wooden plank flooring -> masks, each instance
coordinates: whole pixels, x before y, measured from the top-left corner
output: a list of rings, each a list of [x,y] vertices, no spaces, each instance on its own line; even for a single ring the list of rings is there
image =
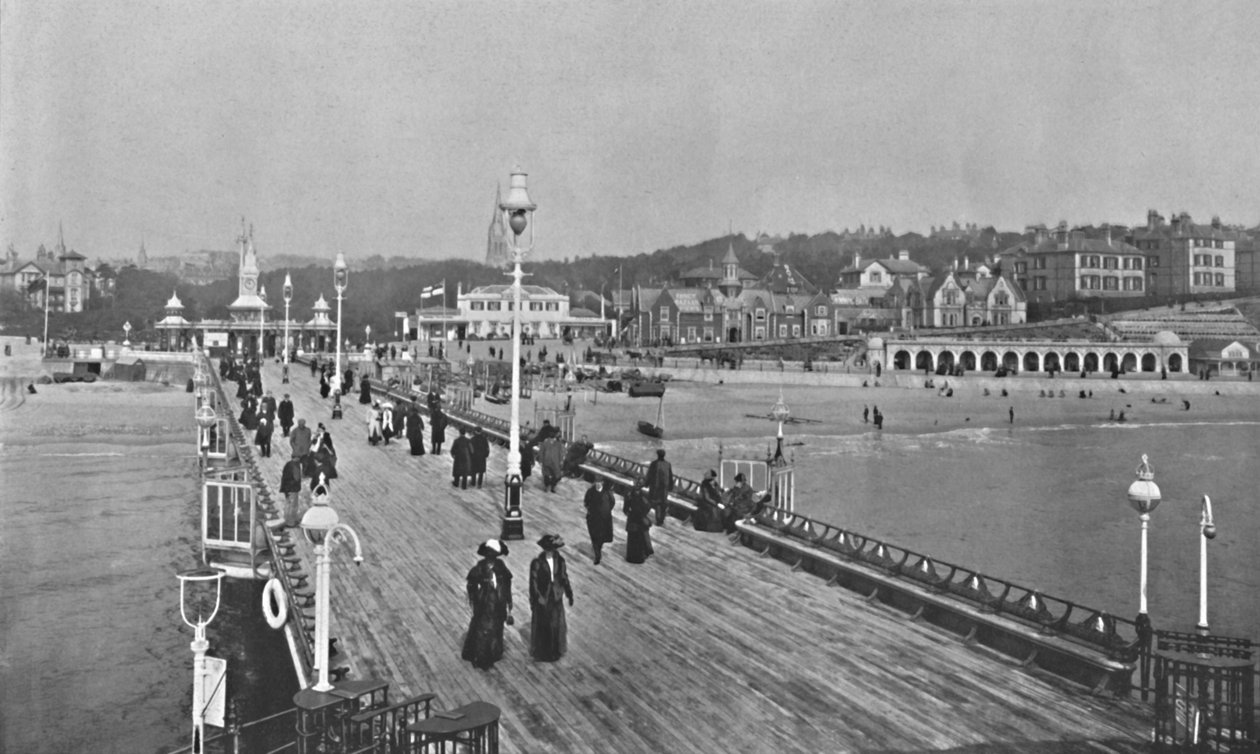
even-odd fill
[[[1097,698],[1055,677],[1027,673],[1010,661],[803,573],[710,533],[700,533],[674,520],[652,532],[657,555],[641,566],[625,563],[623,523],[618,513],[615,542],[593,566],[581,501],[586,484],[566,479],[555,494],[543,493],[536,475],[528,481],[524,499],[526,540],[510,542],[517,623],[508,629],[506,657],[490,671],[478,671],[458,656],[470,613],[464,595],[464,578],[481,540],[497,536],[506,450],[493,447],[484,490],[451,488],[449,455],[410,457],[405,442],[372,448],[366,441],[364,409],[353,395],[336,422],[305,367],[294,365],[291,385],[281,385],[278,366],[271,364],[263,379],[279,400],[287,388],[299,417],[330,428],[340,457],[330,503],[363,540],[365,563],[356,569],[345,547],[333,553],[331,636],[339,637],[344,656],[332,663],[349,665],[355,678],[373,677],[390,682],[392,700],[427,691],[437,692],[441,708],[481,699],[500,706],[502,752],[676,752],[1145,751],[1154,717],[1149,705]],[[558,663],[536,663],[529,658],[528,562],[539,552],[534,542],[546,531],[562,534],[576,601],[569,613],[569,653]],[[273,457],[259,461],[273,491],[288,455],[287,441],[276,435]]]

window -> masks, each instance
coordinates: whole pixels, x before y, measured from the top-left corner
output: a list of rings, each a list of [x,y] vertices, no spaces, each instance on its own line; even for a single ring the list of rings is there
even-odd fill
[[[792,337],[800,337],[801,333],[801,326],[798,324],[792,324]]]
[[[787,338],[787,324],[780,324],[778,327],[778,338]]]
[[[1112,276],[1105,276],[1102,280],[1104,290],[1119,290],[1119,278]]]
[[[496,301],[491,301],[486,303],[487,310],[494,311],[500,311],[502,308],[502,302]]]
[[[667,323],[670,321],[669,316],[669,307],[660,307],[659,321],[662,323]]]
[[[1004,307],[1009,305],[1009,298],[1007,294],[1001,291],[994,296],[994,305]]]
[[[546,302],[545,311],[559,311],[559,302]]]
[[[872,283],[878,283],[882,282],[882,277],[880,272],[876,271],[871,271],[869,274],[871,284]]]
[[[1119,258],[1110,256],[1103,258],[1103,269],[1119,269]]]
[[[817,305],[815,312],[817,317],[827,317],[827,309],[826,305]]]
[[[543,307],[542,302],[529,302],[529,311],[542,311]]]
[[[1038,257],[1034,257],[1033,262],[1033,269],[1047,269],[1047,259],[1043,256]]]
[[[766,309],[758,307],[755,311],[755,319],[759,321],[765,320],[766,314]]]
[[[485,311],[485,302],[481,301],[471,301],[470,304],[470,309],[474,311]]]
[[[1015,263],[1015,272],[1018,274],[1023,274],[1027,272],[1027,267],[1026,263],[1021,261]]]
[[[696,327],[692,326],[687,328],[687,340],[690,342],[695,342],[697,339],[697,331]]]
[[[754,335],[753,333],[754,340],[764,340],[766,336],[766,328],[763,326],[754,327]]]
[[[1160,266],[1160,260],[1158,256],[1153,256],[1148,258],[1148,267],[1154,268]]]
[[[790,315],[795,313],[795,309],[793,304],[785,304],[785,313]]]
[[[1044,276],[1038,276],[1033,279],[1033,290],[1040,291],[1046,290],[1047,280]]]
[[[713,311],[712,307],[705,306],[703,309],[703,319],[705,322],[709,322],[713,321]]]
[[[712,342],[714,338],[714,328],[710,327],[704,327],[703,330],[703,337],[705,342]]]
[[[1225,275],[1222,273],[1217,273],[1215,276],[1215,285],[1219,287],[1225,287]]]
[[[945,305],[957,305],[957,291],[952,289],[946,291],[944,295],[944,301]]]
[[[1214,266],[1219,267],[1225,267],[1224,256],[1219,255],[1215,257],[1214,262]]]

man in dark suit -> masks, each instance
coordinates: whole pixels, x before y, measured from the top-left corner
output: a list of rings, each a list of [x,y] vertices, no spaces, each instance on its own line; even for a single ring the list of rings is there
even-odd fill
[[[666,453],[664,449],[656,450],[657,458],[649,464],[646,474],[649,491],[648,496],[649,503],[655,510],[655,520],[657,526],[664,526],[667,508],[667,496],[674,486],[674,481],[671,464],[665,460]]]
[[[470,441],[471,465],[470,473],[477,488],[482,488],[490,449],[488,438],[481,427],[476,427]]]
[[[584,505],[586,512],[586,522],[594,554],[594,564],[599,565],[602,557],[602,545],[613,542],[613,512],[615,501],[611,480],[605,480],[602,490],[598,487],[594,477],[590,477],[590,488],[585,492]]]
[[[452,485],[466,490],[472,464],[471,447],[467,437],[465,428],[461,426],[458,431],[458,435],[451,445],[450,452],[453,458],[452,475]]]
[[[294,418],[294,408],[289,396],[286,392],[278,405],[276,411],[278,420],[282,429],[284,437],[289,437]]]

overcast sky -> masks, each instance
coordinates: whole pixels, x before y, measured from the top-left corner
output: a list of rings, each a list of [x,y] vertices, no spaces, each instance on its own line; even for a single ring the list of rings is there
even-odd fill
[[[92,257],[133,256],[143,238],[151,255],[230,248],[243,216],[253,225],[264,268],[269,253],[483,259],[495,190],[517,163],[529,174],[540,257],[633,254],[735,232],[813,233],[863,224],[926,232],[932,223],[977,222],[1015,231],[1032,222],[1143,222],[1147,208],[1252,225],[1260,221],[1260,57],[1260,2],[1031,2],[835,2],[659,2],[547,1],[369,2],[0,0],[0,146],[3,174],[0,242],[28,256],[64,222],[67,243]]]

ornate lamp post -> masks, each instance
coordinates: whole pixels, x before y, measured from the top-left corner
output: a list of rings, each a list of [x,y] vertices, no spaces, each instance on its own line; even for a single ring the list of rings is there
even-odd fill
[[[283,360],[283,370],[282,383],[289,383],[290,343],[289,327],[290,315],[290,306],[293,292],[291,278],[287,271],[283,288],[283,296],[285,304],[284,351]]]
[[[775,460],[783,458],[782,446],[784,437],[783,432],[783,425],[790,417],[790,411],[784,400],[781,389],[778,401],[771,407],[771,414],[773,418],[778,424],[776,443]]]
[[[1147,611],[1148,530],[1150,515],[1161,503],[1161,493],[1154,479],[1153,471],[1148,461],[1148,456],[1144,454],[1136,473],[1137,479],[1131,483],[1127,493],[1128,500],[1139,515],[1141,524],[1140,573],[1140,588],[1139,613],[1134,622],[1140,636],[1149,637],[1151,630],[1151,622]]]
[[[370,339],[371,328],[370,324],[365,325],[365,346],[370,352],[371,348],[371,337]]]
[[[125,337],[123,345],[128,347],[131,345],[129,339],[129,334],[132,329],[129,321],[125,321],[123,326]]]
[[[177,573],[180,582],[181,616],[186,625],[194,628],[194,640],[189,644],[194,654],[194,679],[192,709],[192,754],[204,754],[205,701],[204,694],[206,667],[206,652],[209,646],[205,631],[206,627],[214,618],[219,608],[223,571],[209,567]],[[196,613],[196,620],[190,620],[189,615],[190,600]],[[214,582],[213,603],[210,602],[209,582]],[[209,609],[209,617],[204,616],[205,609]]]
[[[260,370],[265,358],[264,342],[265,338],[265,321],[266,295],[265,286],[261,285],[259,287],[260,311],[259,351],[259,364]]]
[[[1208,622],[1207,597],[1207,541],[1216,537],[1217,530],[1213,517],[1210,498],[1206,495],[1202,496],[1200,527],[1200,584],[1199,607],[1199,619],[1196,629],[1199,634],[1205,636],[1210,634]]]
[[[521,265],[523,258],[534,248],[533,228],[530,222],[537,205],[528,197],[526,185],[527,174],[517,169],[511,174],[508,196],[498,205],[513,233],[512,254],[513,301],[512,326],[511,399],[510,429],[503,513],[501,520],[501,539],[524,539],[521,507],[520,398],[521,283],[523,276]],[[530,240],[527,249],[520,246],[521,234],[530,227]]]
[[[312,687],[313,691],[326,692],[333,690],[333,686],[329,681],[328,654],[330,613],[329,606],[330,556],[333,546],[352,540],[355,552],[354,561],[359,566],[363,560],[360,542],[357,533],[347,525],[339,522],[339,515],[321,497],[303,516],[300,525],[307,539],[313,544],[316,557],[316,581],[315,660],[318,671],[318,680]]]
[[[204,474],[208,469],[208,452],[210,444],[209,430],[217,421],[217,413],[202,396],[201,403],[193,415],[200,429],[199,440],[201,448],[201,467]]]
[[[343,253],[338,252],[334,268],[334,286],[337,293],[337,329],[335,367],[334,377],[338,393],[342,393],[342,373],[340,367],[342,332],[342,305],[343,295],[348,283],[348,268]]]

